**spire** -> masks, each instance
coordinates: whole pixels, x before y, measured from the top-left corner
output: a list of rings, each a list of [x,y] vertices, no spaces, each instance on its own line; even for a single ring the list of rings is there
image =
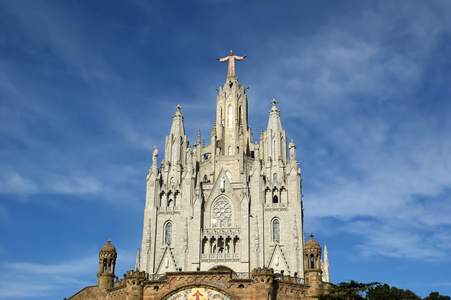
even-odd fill
[[[322,272],[323,270],[322,278],[323,282],[330,282],[330,269],[328,255],[327,246],[325,242],[324,244],[324,261],[322,264]]]
[[[173,120],[169,136],[166,137],[165,150],[165,163],[174,166],[172,167],[179,166],[180,162],[183,166],[185,162],[186,147],[187,148],[189,142],[184,129],[184,118],[181,112],[181,105],[176,105],[176,111],[173,117]],[[169,172],[169,169],[165,170]]]
[[[181,108],[183,108],[179,105],[177,105],[176,108],[176,112],[174,116],[173,117],[173,121],[170,133],[171,134],[174,136],[183,136],[185,135],[184,124],[183,120],[184,118],[181,112]]]
[[[328,256],[327,245],[328,244],[324,243],[324,261],[328,263],[329,261]]]
[[[135,264],[135,271],[139,271],[140,254],[140,248],[138,248],[137,251],[136,259]]]
[[[198,132],[196,144],[199,144],[200,146],[201,142],[201,132],[199,128],[198,131]]]
[[[278,132],[282,131],[282,127],[280,119],[280,112],[277,107],[276,105],[278,102],[274,97],[273,100],[271,102],[273,105],[270,111],[269,112],[269,118],[267,130],[271,130],[274,132]]]

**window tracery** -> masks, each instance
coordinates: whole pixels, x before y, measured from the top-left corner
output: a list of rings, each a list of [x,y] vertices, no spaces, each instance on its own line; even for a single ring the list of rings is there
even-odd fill
[[[232,227],[232,207],[230,202],[227,198],[223,197],[220,197],[214,204],[212,210],[212,227]]]

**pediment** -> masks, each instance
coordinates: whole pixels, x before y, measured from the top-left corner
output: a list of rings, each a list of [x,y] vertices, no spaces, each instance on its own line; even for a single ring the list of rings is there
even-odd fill
[[[279,244],[280,243],[275,243],[274,247],[269,259],[268,264],[267,263],[268,268],[273,268],[276,273],[280,273],[283,269],[285,275],[290,275],[290,269],[287,261],[282,249]]]
[[[207,206],[207,207],[212,204],[210,203],[215,200],[218,196],[223,195],[224,195],[230,199],[235,203],[240,203],[240,201],[238,197],[233,189],[232,185],[229,180],[225,170],[222,167],[218,175],[206,202]]]
[[[169,245],[166,245],[166,247],[164,251],[161,259],[158,265],[158,267],[156,271],[156,274],[160,274],[168,272],[173,272],[177,271],[177,265],[173,254],[171,249],[170,249]]]

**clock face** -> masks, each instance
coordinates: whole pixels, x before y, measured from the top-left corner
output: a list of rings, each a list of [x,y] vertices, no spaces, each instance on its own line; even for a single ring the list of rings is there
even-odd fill
[[[219,300],[232,300],[229,297],[217,291],[212,290],[204,288],[191,288],[193,289],[188,289],[178,292],[167,298],[167,300],[192,300],[190,299],[199,300],[208,300],[212,299]]]

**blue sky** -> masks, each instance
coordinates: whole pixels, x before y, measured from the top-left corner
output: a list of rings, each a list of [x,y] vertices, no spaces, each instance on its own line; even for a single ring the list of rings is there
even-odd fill
[[[319,242],[328,244],[332,281],[379,281],[426,296],[431,291],[451,295],[451,101],[451,18],[451,1],[226,1],[50,1],[2,0],[0,4],[0,235],[0,299],[60,299],[68,297],[87,285],[95,285],[99,249],[110,237],[119,252],[117,272],[119,276],[134,266],[136,251],[141,241],[146,169],[151,164],[153,147],[163,148],[177,104],[182,104],[186,130],[193,144],[199,127],[208,144],[214,117],[216,89],[225,82],[227,67],[215,61],[233,49],[237,55],[248,55],[245,60],[237,63],[237,73],[241,84],[249,88],[249,121],[256,138],[262,125],[266,128],[271,99],[276,98],[288,139],[294,139],[302,168],[306,237],[312,231]]]

